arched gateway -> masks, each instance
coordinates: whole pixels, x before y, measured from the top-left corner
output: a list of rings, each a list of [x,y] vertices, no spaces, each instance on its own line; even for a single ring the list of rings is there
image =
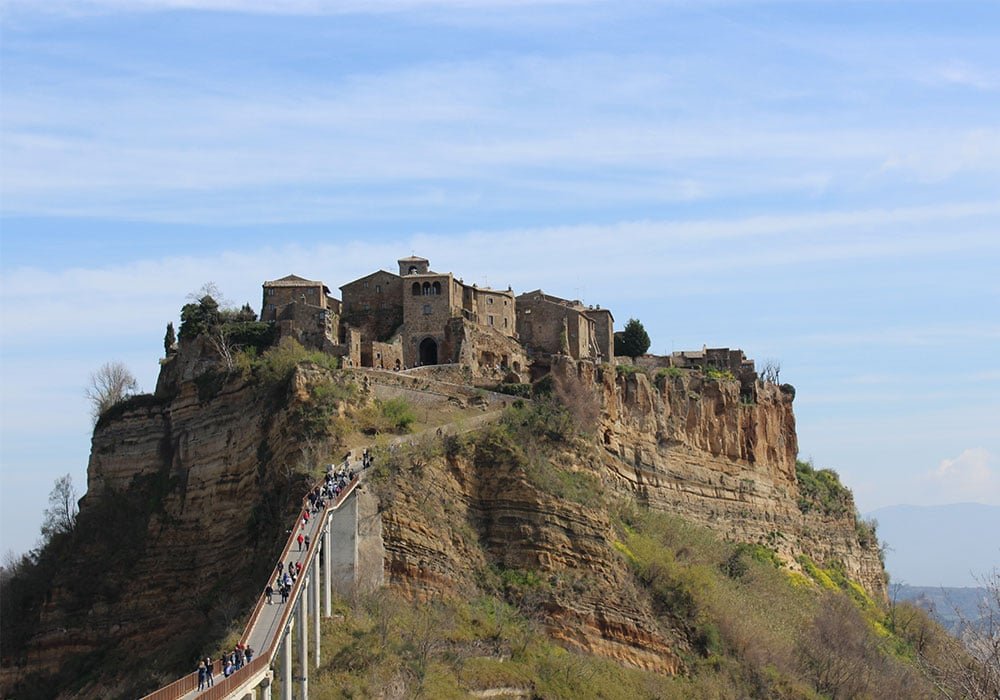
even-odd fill
[[[420,342],[419,349],[419,353],[420,365],[424,366],[429,365],[434,365],[438,364],[438,349],[437,342],[432,338],[429,337]]]

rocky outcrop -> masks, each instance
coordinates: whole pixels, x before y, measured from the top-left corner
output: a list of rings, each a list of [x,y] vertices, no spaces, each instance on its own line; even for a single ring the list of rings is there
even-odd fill
[[[282,543],[287,521],[304,493],[304,477],[296,473],[303,461],[304,440],[297,415],[310,383],[330,377],[318,368],[300,367],[286,386],[270,387],[223,375],[204,374],[190,382],[177,377],[162,383],[160,397],[136,397],[102,420],[93,433],[87,492],[80,507],[78,546],[59,573],[26,654],[26,663],[12,674],[56,673],[73,657],[86,668],[92,663],[104,673],[111,671],[102,659],[128,659],[134,688],[142,688],[146,668],[175,673],[245,610],[263,585]],[[83,691],[81,697],[108,697],[99,690]],[[169,675],[146,679],[154,687]]]
[[[885,575],[876,545],[859,543],[852,503],[841,518],[799,511],[795,463],[798,450],[791,388],[758,382],[749,392],[736,380],[714,380],[695,372],[661,373],[652,380],[642,372],[630,373],[564,362],[553,365],[556,373],[599,386],[602,411],[600,430],[605,452],[605,462],[613,487],[659,510],[674,513],[711,528],[729,540],[764,544],[776,550],[791,568],[797,568],[796,557],[804,554],[819,562],[842,562],[847,574],[881,600],[885,595]]]
[[[146,678],[132,672],[137,688],[146,689],[183,668],[205,640],[246,611],[274,562],[291,510],[303,493],[303,479],[294,475],[309,445],[300,417],[314,383],[331,381],[324,369],[302,366],[281,390],[217,372],[198,352],[165,360],[155,396],[134,398],[104,418],[95,430],[80,523],[91,530],[57,576],[23,666],[4,675],[56,672],[71,659],[89,659],[84,668],[115,676],[106,659],[129,659],[129,668],[153,669]],[[364,486],[379,497],[385,581],[415,598],[473,594],[484,589],[506,591],[566,646],[611,658],[625,665],[671,674],[680,671],[684,635],[663,627],[613,544],[616,539],[605,504],[570,500],[539,487],[521,465],[503,461],[489,448],[482,455],[443,447],[436,438],[399,478]],[[568,449],[550,457],[564,473],[583,472],[614,494],[704,525],[732,540],[763,543],[775,549],[792,568],[802,553],[819,562],[837,561],[875,596],[884,595],[884,574],[876,546],[860,544],[852,511],[841,518],[800,512],[795,467],[797,448],[792,392],[773,385],[709,379],[693,372],[665,372],[654,378],[552,358],[553,375],[580,381],[600,404],[596,449]],[[359,371],[350,375],[363,399],[378,393],[372,385],[384,380],[393,391],[435,391],[427,378]],[[486,401],[481,392],[470,389],[457,402]],[[79,697],[101,697],[103,689],[77,690]]]
[[[615,538],[604,507],[587,506],[547,494],[534,485],[519,466],[499,460],[480,461],[467,455],[431,458],[418,470],[393,479],[392,491],[380,493],[385,505],[382,516],[388,582],[402,592],[416,598],[475,595],[482,586],[504,588],[503,578],[515,590],[507,592],[525,609],[532,610],[551,636],[569,647],[611,658],[632,667],[672,674],[681,669],[674,639],[660,629],[647,600],[635,593],[631,575],[611,543]],[[569,453],[559,457],[567,469],[579,467],[577,454]]]

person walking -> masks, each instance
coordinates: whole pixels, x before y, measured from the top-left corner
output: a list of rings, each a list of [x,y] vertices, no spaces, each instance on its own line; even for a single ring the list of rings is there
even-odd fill
[[[198,672],[198,690],[200,691],[205,689],[207,681],[206,676],[207,671],[206,666],[203,660],[200,660],[197,668]]]
[[[214,687],[214,663],[210,657],[205,657],[206,673],[207,687]]]
[[[266,604],[270,605],[272,603],[273,589],[270,583],[265,587],[265,594]]]
[[[303,533],[300,532],[297,537],[296,540],[298,544],[298,551],[302,551],[303,547],[303,543],[305,538],[303,534]]]

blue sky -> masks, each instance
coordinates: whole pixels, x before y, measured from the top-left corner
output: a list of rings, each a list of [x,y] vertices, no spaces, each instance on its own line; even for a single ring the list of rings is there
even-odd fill
[[[994,2],[611,2],[564,0],[392,0],[385,2],[118,0],[7,0],[0,8],[0,214],[0,420],[0,551],[30,548],[53,480],[68,471],[83,490],[91,424],[82,394],[89,373],[108,360],[123,359],[151,391],[166,321],[175,320],[187,294],[211,279],[235,302],[259,306],[260,282],[293,273],[339,285],[414,252],[469,280],[523,291],[536,288],[613,308],[619,324],[638,316],[650,331],[655,352],[713,346],[741,346],[751,357],[780,359],[783,379],[795,385],[801,455],[838,470],[865,511],[894,503],[1000,502],[1000,7]]]

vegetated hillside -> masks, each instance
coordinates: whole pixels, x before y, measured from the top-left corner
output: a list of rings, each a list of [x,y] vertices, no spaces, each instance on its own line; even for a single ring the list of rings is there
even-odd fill
[[[764,546],[724,542],[706,528],[640,504],[614,490],[598,446],[579,436],[573,416],[545,399],[512,407],[497,424],[478,432],[379,453],[370,485],[382,503],[389,589],[340,604],[336,619],[324,623],[324,665],[310,680],[310,697],[446,698],[483,697],[564,698],[708,698],[939,697],[935,681],[959,674],[962,648],[919,610],[900,606],[891,616],[836,564],[825,566],[801,557],[802,575],[782,565],[776,552]]]
[[[831,474],[797,463],[790,391],[762,384],[745,393],[738,382],[688,373],[653,377],[607,368],[557,364],[551,377],[532,388],[536,400],[510,406],[498,423],[459,437],[430,437],[409,448],[377,447],[377,469],[364,489],[379,503],[388,591],[352,601],[329,649],[330,696],[441,697],[504,687],[539,697],[837,697],[899,689],[904,697],[930,697],[930,688],[912,661],[951,647],[918,610],[886,618],[882,610],[882,571],[873,534],[857,521],[850,495]],[[407,426],[415,417],[402,402],[377,401],[378,373],[336,370],[328,359],[290,343],[238,357],[225,367],[195,338],[163,366],[157,394],[125,401],[102,416],[95,430],[88,480],[76,531],[54,541],[3,585],[3,697],[130,697],[190,670],[195,659],[229,644],[267,578],[310,471],[338,456],[342,445]],[[457,396],[422,408],[425,425],[468,402]],[[928,669],[944,679],[964,657],[945,657]],[[421,381],[400,392],[419,399]]]

